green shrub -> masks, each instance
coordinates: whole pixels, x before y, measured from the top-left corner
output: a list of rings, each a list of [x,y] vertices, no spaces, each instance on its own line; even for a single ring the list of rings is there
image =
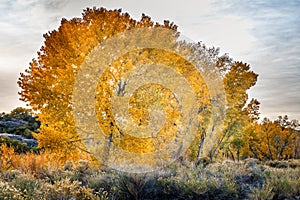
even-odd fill
[[[288,168],[289,166],[287,162],[285,161],[270,161],[266,162],[267,165],[274,168]]]
[[[251,192],[250,191],[249,197],[254,200],[269,200],[273,199],[274,196],[273,187],[271,184],[268,183],[266,184],[261,187],[252,187],[250,188]]]
[[[11,182],[11,185],[20,191],[25,198],[28,199],[32,200],[39,199],[40,197],[38,190],[39,191],[41,190],[42,186],[44,183],[43,181],[34,179],[32,176],[20,175]]]
[[[267,181],[271,184],[272,184],[274,188],[273,190],[275,194],[275,198],[281,199],[288,198],[296,196],[300,196],[300,168],[296,168],[298,169],[288,169],[282,170],[284,169],[279,169],[273,172],[271,176]]]
[[[22,194],[18,189],[13,186],[9,185],[8,183],[1,180],[0,181],[0,199],[3,200],[12,200],[10,199],[17,200],[25,200],[25,199],[22,195]]]
[[[43,191],[43,195],[42,199],[52,200],[63,199],[87,199],[85,200],[92,199],[99,199],[96,195],[92,194],[91,189],[85,189],[80,187],[81,183],[77,181],[73,181],[73,182],[68,178],[57,181],[53,184],[47,183],[44,186]]]
[[[36,147],[31,147],[26,145],[26,143],[21,143],[20,141],[11,139],[7,137],[0,137],[0,147],[2,144],[6,144],[9,147],[13,147],[16,153],[24,153],[28,152],[37,153],[41,150],[40,149]]]

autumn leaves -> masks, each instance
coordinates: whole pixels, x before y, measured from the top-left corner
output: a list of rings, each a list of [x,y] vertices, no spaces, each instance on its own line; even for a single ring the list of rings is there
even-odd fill
[[[202,156],[216,157],[222,151],[230,150],[251,122],[250,112],[245,109],[248,97],[246,91],[256,83],[257,75],[251,71],[249,65],[239,62],[234,62],[227,55],[219,56],[219,49],[209,48],[200,43],[190,44],[178,41],[177,27],[165,20],[164,25],[154,24],[149,17],[143,15],[140,21],[133,20],[129,15],[116,10],[110,11],[103,8],[97,9],[86,9],[82,17],[62,21],[60,28],[45,35],[45,44],[38,53],[38,58],[30,63],[30,68],[20,77],[21,99],[28,102],[33,109],[39,112],[38,117],[41,122],[40,133],[34,135],[39,141],[40,146],[61,154],[61,159],[75,158],[83,152],[92,153],[101,162],[118,169],[125,166],[146,166],[152,168],[167,164],[181,155],[197,160]],[[122,169],[126,171],[139,170],[133,167],[133,169]]]

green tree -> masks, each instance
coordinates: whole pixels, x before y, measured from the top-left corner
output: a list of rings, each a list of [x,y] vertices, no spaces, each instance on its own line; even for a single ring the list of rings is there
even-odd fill
[[[32,113],[30,109],[22,108],[23,107],[18,107],[11,111],[10,113],[6,114],[7,113],[2,113],[0,117],[0,132],[8,133],[12,134],[21,135],[27,138],[33,138],[32,136],[32,132],[38,132],[38,129],[40,125],[40,122],[38,121],[36,116]]]

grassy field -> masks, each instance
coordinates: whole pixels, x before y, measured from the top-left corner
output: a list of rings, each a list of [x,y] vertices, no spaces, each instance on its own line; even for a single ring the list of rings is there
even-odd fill
[[[0,175],[0,199],[71,199],[182,199],[300,199],[300,160],[278,161],[262,162],[253,159],[249,159],[241,162],[224,161],[222,162],[203,162],[198,166],[188,162],[180,163],[174,163],[161,171],[144,174],[128,174],[111,170],[100,170],[89,166],[89,163],[83,160],[75,164],[68,163],[61,169],[53,167],[34,169],[25,171],[19,170],[12,170],[2,171]]]

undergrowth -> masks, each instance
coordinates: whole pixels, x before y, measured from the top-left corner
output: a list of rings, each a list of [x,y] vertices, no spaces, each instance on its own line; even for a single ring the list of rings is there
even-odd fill
[[[33,154],[24,154],[22,158],[23,162],[17,160],[13,160],[13,154],[12,150],[4,146],[1,151],[6,151],[5,157],[1,157],[0,168],[0,199],[39,199],[43,200],[66,199],[88,199],[92,200],[113,199],[220,199],[300,199],[300,160],[280,161],[263,163],[254,159],[250,159],[239,162],[226,161],[209,163],[204,165],[197,166],[192,163],[184,163],[186,164],[174,163],[159,171],[142,174],[131,174],[113,170],[103,170],[91,165],[88,161],[82,160],[78,162],[66,162],[64,166],[56,164],[54,158],[46,154],[37,155]]]

